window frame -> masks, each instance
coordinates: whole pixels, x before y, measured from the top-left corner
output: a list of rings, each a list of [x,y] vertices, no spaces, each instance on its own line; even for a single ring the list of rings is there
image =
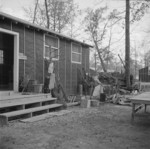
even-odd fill
[[[74,63],[78,64],[82,64],[82,47],[81,44],[76,44],[78,43],[71,42],[71,62]],[[81,61],[79,62],[75,61],[74,62],[72,58],[74,53],[75,54],[76,54],[81,56]],[[73,50],[73,45],[76,45],[80,47],[81,53],[75,52]]]
[[[45,37],[44,41],[47,41],[45,40],[46,38],[46,36],[51,36],[49,37],[56,38],[58,41],[58,47],[56,47],[49,45],[44,42],[44,58],[45,60],[45,58],[49,60],[49,58],[47,57],[45,57],[45,50],[46,48],[45,47],[48,47],[55,50],[58,50],[58,57],[56,58],[52,58],[52,60],[57,61],[59,60],[59,49],[60,43],[59,38],[54,36],[45,34]]]

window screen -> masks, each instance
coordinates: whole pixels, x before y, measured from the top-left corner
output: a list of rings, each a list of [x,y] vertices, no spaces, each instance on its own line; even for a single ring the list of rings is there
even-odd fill
[[[72,62],[77,63],[81,63],[82,57],[82,50],[81,45],[76,44],[72,43]]]
[[[58,60],[59,58],[59,42],[57,37],[47,36],[46,35],[45,46],[45,58],[48,58],[49,60],[49,57],[53,58],[54,60]]]

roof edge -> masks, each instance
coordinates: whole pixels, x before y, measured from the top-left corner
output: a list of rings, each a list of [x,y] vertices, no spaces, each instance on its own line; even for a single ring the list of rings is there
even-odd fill
[[[13,16],[9,14],[5,13],[1,11],[0,12],[0,16],[1,16],[8,19],[13,20],[20,23],[30,26],[32,26],[34,28],[40,29],[40,30],[54,34],[63,38],[65,38],[69,39],[73,41],[92,48],[94,47],[91,45],[80,41],[70,37],[59,33],[45,28],[41,26],[31,23],[27,21]]]

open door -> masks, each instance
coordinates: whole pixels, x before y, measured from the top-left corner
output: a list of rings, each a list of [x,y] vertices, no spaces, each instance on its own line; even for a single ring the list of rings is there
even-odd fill
[[[19,71],[19,34],[15,32],[3,29],[0,28],[0,91],[18,91],[18,87],[19,77],[18,79]]]
[[[9,34],[4,33],[0,33],[0,90],[13,90],[13,75],[14,59],[14,36]]]

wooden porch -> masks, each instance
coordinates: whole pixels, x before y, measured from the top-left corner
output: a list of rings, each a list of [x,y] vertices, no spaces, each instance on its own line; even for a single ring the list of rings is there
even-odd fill
[[[3,93],[3,96],[1,93],[0,100],[0,125],[6,125],[11,121],[23,119],[30,118],[41,115],[46,114],[50,112],[59,110],[62,108],[62,104],[58,104],[56,98],[52,98],[50,94],[42,94],[24,95],[12,93],[8,93],[8,95],[7,95]]]

